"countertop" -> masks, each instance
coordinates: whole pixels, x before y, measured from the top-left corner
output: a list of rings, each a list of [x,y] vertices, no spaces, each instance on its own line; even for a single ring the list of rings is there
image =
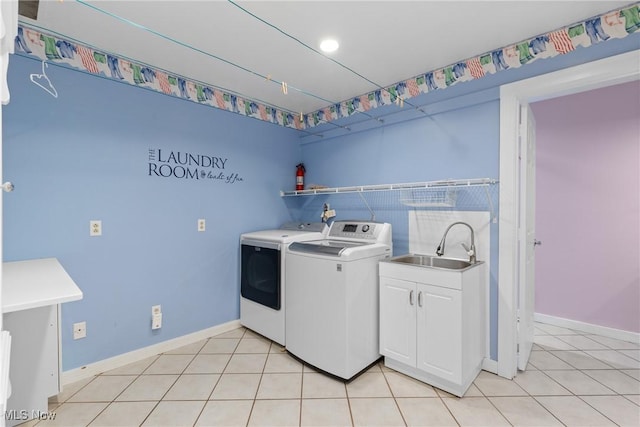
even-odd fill
[[[9,262],[3,263],[2,306],[2,313],[7,313],[79,300],[83,298],[83,293],[55,257],[39,259]]]

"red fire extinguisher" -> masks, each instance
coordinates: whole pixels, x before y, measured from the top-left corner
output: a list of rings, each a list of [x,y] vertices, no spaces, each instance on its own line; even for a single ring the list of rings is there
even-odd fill
[[[296,174],[296,190],[303,190],[304,188],[304,182],[305,168],[303,163],[299,163],[301,164],[296,165],[297,169]]]

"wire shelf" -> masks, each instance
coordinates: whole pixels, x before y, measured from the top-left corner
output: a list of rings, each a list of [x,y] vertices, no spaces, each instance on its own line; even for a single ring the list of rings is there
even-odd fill
[[[296,196],[303,196],[323,194],[359,192],[388,191],[398,190],[419,189],[444,188],[450,187],[473,186],[485,186],[497,184],[498,180],[490,178],[481,178],[477,179],[446,180],[434,181],[390,184],[367,185],[342,187],[331,187],[289,191],[280,191],[281,197]]]
[[[287,205],[296,212],[295,217],[307,218],[321,212],[325,203],[330,204],[331,208],[339,211],[342,216],[362,217],[363,210],[369,214],[371,218],[401,215],[408,209],[417,210],[425,209],[436,210],[480,210],[489,211],[492,218],[496,219],[494,208],[497,204],[497,189],[498,180],[489,178],[448,180],[421,182],[324,188],[320,188],[285,192],[281,190],[281,196],[287,201]]]

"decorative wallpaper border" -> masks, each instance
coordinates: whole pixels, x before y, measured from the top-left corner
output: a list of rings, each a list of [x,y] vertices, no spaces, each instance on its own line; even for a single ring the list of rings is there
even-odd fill
[[[154,68],[142,63],[137,63],[108,52],[95,49],[74,41],[67,40],[20,23],[15,41],[15,53],[85,72],[140,87],[144,87],[161,93],[232,112],[295,129],[304,129],[300,116],[222,90],[158,68]]]
[[[509,69],[517,68],[543,58],[549,58],[568,53],[581,46],[588,47],[607,40],[623,38],[640,30],[640,2],[614,11],[474,57],[402,81],[388,87],[355,97],[302,116],[278,109],[169,72],[119,57],[115,54],[98,50],[45,33],[20,23],[15,41],[15,52],[133,85],[147,88],[158,92],[298,130],[310,129],[321,124],[386,105],[399,104],[418,95],[448,88],[458,83],[477,79]]]
[[[319,110],[304,116],[304,128],[311,128],[321,124],[386,105],[399,104],[418,95],[448,88],[458,83],[477,79],[509,69],[517,68],[543,58],[550,58],[573,51],[579,46],[588,47],[607,40],[624,38],[640,29],[640,2],[614,11],[544,34],[474,57],[399,82],[384,89],[380,89]]]

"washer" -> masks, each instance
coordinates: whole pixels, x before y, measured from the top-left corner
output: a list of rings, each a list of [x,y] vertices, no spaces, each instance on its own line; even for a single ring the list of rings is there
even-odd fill
[[[392,236],[390,224],[367,221],[335,221],[331,226],[328,236],[322,240],[292,243],[287,250],[286,280],[288,284],[286,299],[287,314],[286,319],[286,348],[291,354],[316,368],[338,377],[348,380],[379,359],[379,320],[378,261],[392,256]]]
[[[245,233],[240,236],[241,255],[240,270],[241,291],[240,308],[240,320],[242,325],[284,346],[285,342],[285,284],[286,248],[290,243],[298,241],[322,239],[326,236],[329,229],[325,223],[303,223],[289,222],[276,229],[267,230]]]

